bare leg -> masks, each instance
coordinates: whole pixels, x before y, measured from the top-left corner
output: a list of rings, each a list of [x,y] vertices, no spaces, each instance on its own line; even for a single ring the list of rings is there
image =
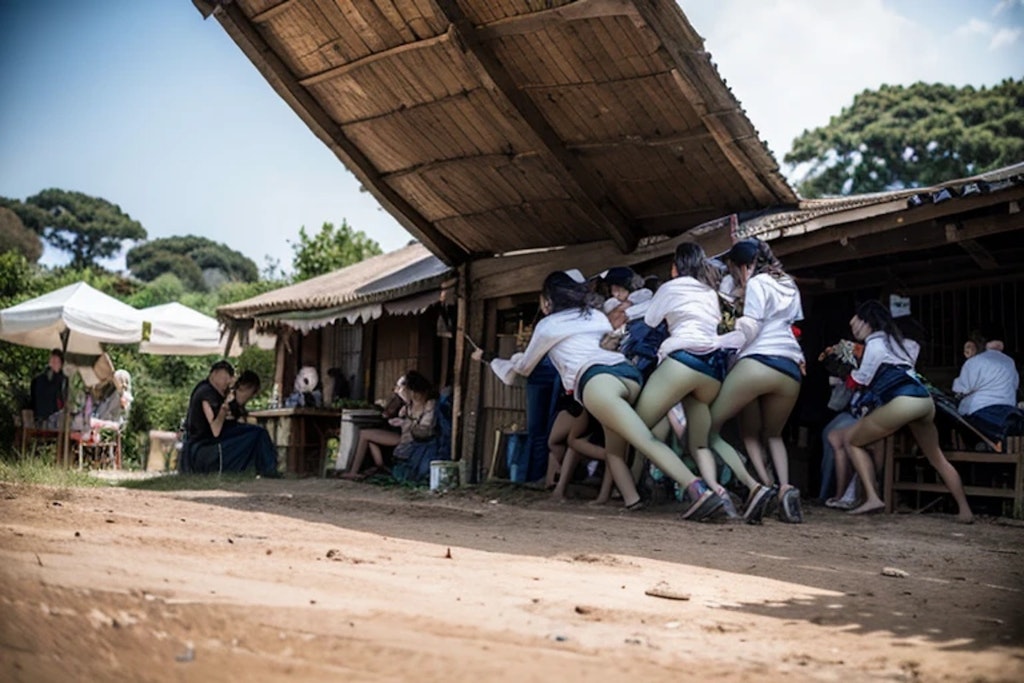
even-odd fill
[[[850,511],[854,515],[881,509],[885,503],[878,495],[876,487],[876,477],[871,457],[864,447],[884,438],[905,425],[923,419],[930,421],[935,408],[931,399],[901,396],[879,407],[846,429],[841,430],[842,443],[854,466],[865,492],[865,501],[858,507]],[[937,449],[937,433],[935,445]]]
[[[930,415],[908,424],[915,439],[930,463],[936,470],[957,503],[958,507],[958,520],[967,523],[973,521],[973,514],[967,501],[960,476],[954,468],[945,457],[939,445],[938,433],[933,421],[934,407]]]
[[[377,451],[371,455],[378,467],[383,466],[383,459],[378,444],[385,446],[394,446],[398,444],[400,438],[399,434],[388,430],[378,429],[364,429],[359,431],[359,438],[355,455],[352,463],[348,471],[342,478],[352,479],[357,477],[365,459],[367,451],[371,449],[371,443]]]
[[[602,479],[602,483],[597,498],[592,502],[599,505],[607,504],[611,498],[613,483],[613,479],[610,470],[610,468],[606,467]]]
[[[547,474],[545,481],[547,486],[553,486],[568,446],[568,439],[574,417],[567,411],[560,411],[556,417],[552,426],[548,439],[549,455]]]
[[[566,499],[565,492],[567,487],[571,479],[578,461],[578,455],[574,448],[567,448],[564,455],[561,465],[561,473],[555,486],[552,492],[552,498],[558,501],[562,501]]]
[[[800,383],[778,372],[781,379],[775,391],[760,398],[762,429],[767,441],[779,486],[779,495],[780,501],[788,489],[793,488],[789,480],[788,453],[785,443],[781,437],[782,431],[796,403],[800,389]]]
[[[599,374],[589,381],[583,396],[585,407],[604,425],[606,432],[606,451],[613,478],[623,496],[627,506],[639,500],[634,481],[622,457],[615,454],[624,452],[626,441],[652,461],[668,476],[685,487],[694,482],[695,478],[672,450],[664,443],[657,440],[632,407],[632,402],[639,393],[639,385],[629,380],[624,380],[609,374]]]
[[[744,447],[749,458],[760,480],[769,485],[774,483],[772,475],[767,468],[762,442],[763,432],[761,414],[760,398],[754,398],[750,403],[743,407],[737,418]]]

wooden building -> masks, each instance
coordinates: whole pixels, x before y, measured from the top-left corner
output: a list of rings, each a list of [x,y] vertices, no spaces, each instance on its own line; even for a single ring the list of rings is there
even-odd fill
[[[480,365],[468,366],[462,332],[486,346],[508,351],[521,325],[529,326],[541,281],[549,271],[572,266],[590,274],[615,265],[635,265],[645,272],[667,274],[669,255],[680,240],[698,240],[710,254],[724,251],[736,237],[756,235],[771,241],[788,268],[802,279],[809,320],[830,312],[820,332],[809,328],[804,347],[811,349],[841,332],[856,297],[903,293],[941,337],[937,360],[952,365],[953,338],[962,334],[982,299],[994,315],[1016,302],[1019,227],[1019,170],[969,189],[969,182],[945,188],[830,200],[801,201],[787,183],[737,101],[718,74],[702,40],[673,0],[398,0],[339,3],[329,0],[192,0],[204,16],[215,18],[286,102],[403,226],[457,273],[458,314],[455,341],[455,449],[478,476],[487,469],[495,428],[522,422],[522,393],[496,384]]]
[[[479,454],[491,451],[480,416],[483,374],[480,367],[466,368],[462,332],[481,340],[487,327],[497,334],[497,310],[513,309],[540,287],[544,259],[504,258],[528,250],[567,249],[558,261],[591,271],[662,252],[651,246],[721,216],[771,207],[795,207],[798,200],[738,103],[719,76],[699,36],[673,1],[589,0],[396,0],[339,4],[333,0],[193,0],[203,16],[215,18],[281,96],[403,226],[459,275],[454,397],[456,450],[481,470]],[[515,405],[514,391],[493,400]]]
[[[413,367],[441,385],[450,382],[453,350],[450,333],[439,337],[439,325],[446,292],[454,288],[453,271],[417,242],[405,247],[317,277],[218,308],[218,315],[237,335],[252,330],[277,333],[275,381],[284,395],[290,394],[297,371],[305,365],[317,368],[327,401],[337,393],[352,399],[371,401],[389,397],[396,378]],[[344,389],[335,385],[340,381],[347,385]]]

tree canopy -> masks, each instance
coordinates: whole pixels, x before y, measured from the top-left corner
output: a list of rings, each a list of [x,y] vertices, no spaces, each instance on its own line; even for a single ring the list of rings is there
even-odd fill
[[[259,278],[259,270],[251,259],[225,245],[203,237],[189,235],[156,239],[133,247],[126,255],[126,263],[132,275],[149,283],[165,273],[174,273],[190,291],[205,291],[222,282],[256,282]]]
[[[18,202],[0,197],[0,253],[14,251],[24,256],[28,261],[35,262],[41,257],[43,250],[42,242],[37,234],[25,226],[17,214],[8,207]]]
[[[369,257],[381,254],[382,250],[379,244],[361,231],[355,231],[344,219],[336,229],[333,223],[325,222],[318,233],[312,237],[308,236],[304,226],[299,230],[299,242],[291,243],[294,253],[293,264],[295,281],[305,280],[361,261]]]
[[[71,254],[70,267],[75,268],[85,268],[95,264],[98,259],[113,257],[120,251],[125,241],[145,239],[147,233],[141,224],[122,211],[119,206],[104,199],[77,192],[58,189],[48,189],[26,199],[25,202],[10,206],[26,226],[33,230],[54,247]]]
[[[948,85],[917,83],[908,87],[883,85],[879,90],[866,90],[855,97],[852,105],[830,120],[829,125],[804,132],[794,141],[792,150],[783,158],[787,164],[807,164],[807,172],[797,184],[798,193],[806,197],[871,192],[933,185],[1019,162],[1024,158],[1024,80],[1007,79],[993,88],[956,87]]]

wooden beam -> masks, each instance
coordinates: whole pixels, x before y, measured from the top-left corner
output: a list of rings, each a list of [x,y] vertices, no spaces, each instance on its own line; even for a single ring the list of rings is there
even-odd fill
[[[672,65],[674,81],[709,131],[719,149],[757,202],[764,207],[796,203],[797,197],[782,176],[774,159],[762,142],[737,101],[725,85],[703,47],[703,40],[688,22],[676,3],[634,2],[637,18],[634,22],[639,30],[652,32],[666,62]],[[682,40],[673,39],[681,30],[684,35]],[[727,117],[732,117],[734,125],[730,126]]]
[[[971,239],[964,239],[959,241],[959,246],[984,270],[994,270],[999,269],[1000,265],[996,259],[991,253],[975,240]]]
[[[295,4],[295,0],[284,0],[281,2],[253,15],[251,19],[252,23],[257,24],[264,23],[272,19],[279,14],[287,10]]]
[[[710,254],[720,253],[732,245],[728,228],[724,227],[697,235],[694,231],[668,239],[653,240],[640,246],[631,253],[621,254],[611,242],[605,241],[573,246],[568,249],[555,249],[474,260],[471,272],[473,296],[482,299],[539,292],[544,277],[554,270],[577,268],[585,274],[592,274],[616,265],[634,266],[660,259],[671,259],[677,245],[684,242],[697,242]]]
[[[374,53],[352,61],[303,78],[298,83],[306,88],[324,81],[342,77],[352,72],[379,61],[391,58],[399,54],[406,52],[431,48],[451,40],[451,33],[447,32],[442,34],[410,43],[399,45],[389,49]]]
[[[968,240],[975,240],[986,236],[1024,229],[1024,218],[1019,214],[997,214],[961,221],[959,229],[951,236],[943,224],[927,218],[928,213],[922,213],[923,223],[909,222],[902,216],[882,216],[846,226],[846,235],[840,235],[843,225],[790,239],[782,239],[771,242],[773,252],[780,257],[787,269],[795,271],[844,261],[850,258],[866,258],[880,255],[918,251]],[[818,232],[831,234],[834,240],[828,241],[818,236]],[[909,210],[909,217],[930,207]],[[965,202],[969,200],[961,199],[956,201]]]
[[[681,134],[656,137],[629,136],[621,138],[593,141],[582,143],[565,145],[567,149],[573,151],[586,151],[592,149],[627,147],[659,147],[679,145],[707,140],[713,137],[711,133],[704,128]]]
[[[459,266],[456,288],[456,314],[455,329],[452,330],[454,346],[453,391],[452,398],[452,429],[450,449],[452,460],[461,460],[462,452],[460,447],[463,429],[461,423],[464,412],[462,404],[465,395],[467,359],[465,338],[468,300],[467,278],[468,266],[464,264]],[[468,469],[464,469],[462,473],[468,478]],[[460,483],[467,485],[468,481]]]
[[[560,137],[548,123],[534,101],[519,89],[507,71],[487,46],[472,24],[466,18],[456,0],[435,0],[438,8],[451,24],[469,66],[493,95],[504,100],[519,114],[526,126],[525,132],[536,148],[550,157],[557,176],[584,213],[613,240],[622,252],[629,252],[635,247],[639,238],[635,227],[630,220],[615,204],[599,176],[583,164],[580,159],[565,147]]]
[[[476,475],[480,470],[478,427],[483,414],[482,392],[484,372],[491,372],[483,363],[469,362],[466,367],[466,397],[462,423],[461,459],[467,461],[466,469],[471,480],[475,482]],[[476,343],[482,344],[485,318],[484,309],[484,301],[473,289],[470,284],[468,291],[468,307],[466,323],[466,331]],[[472,272],[473,262],[468,272]]]
[[[626,15],[635,13],[633,2],[626,0],[578,0],[577,2],[527,14],[509,17],[476,27],[477,32],[482,40],[492,40],[506,36],[527,34],[557,28],[564,24],[579,20]]]
[[[223,9],[214,16],[276,91],[312,130],[335,154],[391,215],[444,262],[449,265],[458,264],[468,256],[455,242],[441,232],[403,197],[382,181],[378,171],[366,156],[344,133],[342,129],[300,83],[288,67],[267,43],[259,31],[249,20],[236,3],[219,6]],[[201,12],[202,0],[194,0]]]

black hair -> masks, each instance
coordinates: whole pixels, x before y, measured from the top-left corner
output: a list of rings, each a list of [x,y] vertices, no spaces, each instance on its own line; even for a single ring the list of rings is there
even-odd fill
[[[590,307],[590,291],[586,283],[578,283],[563,271],[554,271],[545,278],[542,288],[542,295],[551,303],[551,313],[575,308],[586,312]]]
[[[701,246],[694,242],[683,242],[676,247],[674,258],[674,265],[679,276],[689,276],[710,287],[717,290],[721,280],[721,275],[719,271],[713,268],[706,258],[706,254]]]
[[[421,394],[428,400],[432,399],[437,397],[437,392],[432,382],[422,374],[415,370],[409,370],[405,375],[405,387],[409,392]]]
[[[59,348],[53,348],[50,352],[50,356],[57,356],[63,363],[64,359],[64,352]]]
[[[783,268],[782,264],[772,251],[767,242],[756,238],[752,238],[757,244],[757,252],[754,260],[753,275],[766,273],[777,279],[788,277]]]
[[[894,340],[908,357],[913,357],[905,345],[906,337],[886,306],[877,300],[869,300],[860,304],[856,310],[856,316],[869,325],[873,331],[882,332],[888,337]]]
[[[222,370],[226,371],[232,377],[236,374],[233,366],[229,361],[225,360],[219,360],[212,364],[210,370],[211,374],[218,370]]]
[[[250,386],[254,388],[254,392],[259,392],[261,385],[261,381],[257,373],[251,370],[244,370],[239,376],[235,383],[235,388],[243,386]]]

